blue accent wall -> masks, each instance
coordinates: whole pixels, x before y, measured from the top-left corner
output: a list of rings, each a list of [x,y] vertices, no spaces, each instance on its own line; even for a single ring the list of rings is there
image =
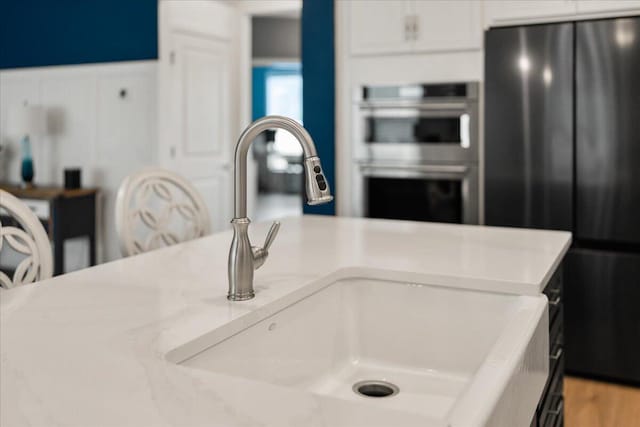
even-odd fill
[[[252,120],[254,121],[262,117],[266,116],[266,81],[269,69],[269,67],[253,67],[252,72]]]
[[[334,0],[303,0],[301,25],[302,29],[302,65],[303,87],[303,109],[304,125],[315,141],[327,180],[335,195],[335,99],[334,38]],[[316,206],[305,205],[303,213],[335,215],[335,201],[328,204]]]
[[[300,74],[301,70],[300,64],[284,63],[277,63],[267,66],[254,66],[252,69],[252,119],[254,121],[267,115],[267,80],[269,76],[278,75],[283,75]]]
[[[156,59],[158,55],[157,0],[0,0],[0,69],[27,67]]]

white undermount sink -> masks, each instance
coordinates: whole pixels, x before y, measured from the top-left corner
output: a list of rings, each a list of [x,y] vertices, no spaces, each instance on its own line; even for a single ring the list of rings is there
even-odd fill
[[[548,325],[545,296],[521,296],[361,278],[345,278],[328,284],[275,312],[266,310],[263,317],[239,332],[230,328],[227,334],[213,334],[198,340],[198,344],[188,343],[166,355],[170,361],[186,366],[296,389],[301,391],[423,415],[427,425],[462,426],[506,425],[513,426],[528,425],[544,385],[548,369]],[[368,380],[388,382],[398,388],[397,394],[384,397],[369,397],[356,393],[353,385]],[[384,395],[384,387],[372,387],[370,392]]]

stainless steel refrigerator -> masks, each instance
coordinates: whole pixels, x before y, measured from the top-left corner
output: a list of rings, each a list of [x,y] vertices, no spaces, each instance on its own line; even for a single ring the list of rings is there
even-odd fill
[[[491,225],[565,230],[574,232],[574,243],[565,264],[564,320],[564,342],[567,372],[597,378],[640,384],[640,17],[490,29],[485,36],[485,223]]]

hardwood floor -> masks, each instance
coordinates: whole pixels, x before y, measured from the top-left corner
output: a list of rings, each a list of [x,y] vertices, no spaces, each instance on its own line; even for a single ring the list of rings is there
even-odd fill
[[[565,376],[564,381],[565,409],[565,427],[640,427],[640,388],[629,387]]]

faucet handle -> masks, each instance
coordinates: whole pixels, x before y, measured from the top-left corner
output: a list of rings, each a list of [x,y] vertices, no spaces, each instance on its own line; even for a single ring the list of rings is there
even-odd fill
[[[266,260],[268,256],[268,252],[269,248],[274,241],[280,227],[280,222],[274,221],[269,230],[265,239],[264,247],[252,247],[253,258],[254,262],[254,269],[258,269],[263,265]]]
[[[279,230],[280,226],[280,222],[278,221],[274,221],[271,226],[267,234],[263,247],[264,250],[267,251],[275,239]]]

